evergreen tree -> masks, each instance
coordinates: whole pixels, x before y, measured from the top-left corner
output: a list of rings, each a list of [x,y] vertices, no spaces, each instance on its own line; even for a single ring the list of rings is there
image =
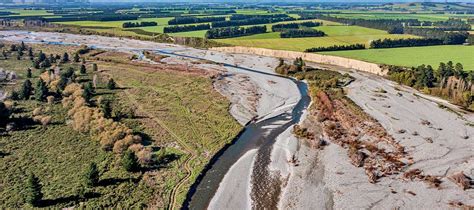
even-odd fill
[[[41,61],[40,67],[42,68],[46,68],[51,67],[51,64],[49,59],[45,59],[42,63]]]
[[[29,67],[27,70],[27,76],[26,74],[27,78],[32,78],[32,71]]]
[[[66,51],[63,55],[62,60],[63,63],[65,63],[69,61],[69,56],[67,52]]]
[[[37,206],[42,199],[43,197],[42,190],[42,186],[39,179],[33,174],[30,174],[28,178],[27,187],[25,195],[26,195],[26,202],[34,206]]]
[[[28,100],[30,98],[32,90],[32,85],[31,81],[27,79],[27,80],[24,81],[20,90],[20,98],[24,100]]]
[[[139,169],[139,166],[137,158],[132,150],[127,150],[123,156],[122,159],[122,165],[126,171],[131,172],[135,171]]]
[[[40,63],[46,60],[46,55],[41,51],[40,50],[38,57],[38,59]]]
[[[18,50],[16,45],[14,44],[13,43],[10,47],[10,51],[13,52]]]
[[[56,59],[53,54],[50,54],[49,60],[51,64],[54,63],[56,63]]]
[[[96,163],[91,163],[87,169],[84,175],[85,182],[86,186],[93,187],[91,186],[96,186],[99,182],[100,175]]]
[[[34,57],[33,51],[31,47],[29,47],[28,50],[28,56],[30,57]]]
[[[112,111],[111,102],[108,100],[103,100],[103,101],[100,106],[105,118],[111,118],[112,116]]]
[[[86,67],[83,63],[80,67],[80,73],[82,74],[86,74]]]
[[[116,84],[114,80],[112,79],[114,78],[110,78],[107,84],[107,88],[110,90],[112,90],[116,88]]]
[[[39,79],[36,84],[35,95],[36,100],[41,101],[43,101],[45,97],[46,98],[48,91],[46,84],[42,79]]]
[[[11,113],[11,112],[4,103],[0,101],[0,119],[2,122],[6,122],[8,119]]]
[[[20,56],[20,53],[17,54],[16,58],[17,60],[21,60],[21,56]],[[20,52],[20,51],[19,51]]]
[[[74,56],[74,62],[79,62],[80,60],[79,54],[77,53],[75,53]]]
[[[23,51],[26,50],[26,46],[24,42],[22,40],[19,51]]]
[[[91,82],[87,82],[83,87],[83,96],[86,101],[89,102],[89,101],[92,97],[94,92],[93,86]]]

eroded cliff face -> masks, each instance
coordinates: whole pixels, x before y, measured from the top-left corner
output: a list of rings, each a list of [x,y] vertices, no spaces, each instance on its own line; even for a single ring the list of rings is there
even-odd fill
[[[224,47],[210,48],[212,50],[230,53],[249,54],[282,58],[289,59],[295,59],[300,57],[306,61],[327,64],[334,65],[357,70],[371,73],[383,76],[387,75],[388,71],[383,69],[377,64],[367,62],[358,60],[340,57],[327,55],[323,55],[311,53],[298,52],[290,51],[279,50],[275,50],[260,48],[242,47],[239,46],[235,47]]]

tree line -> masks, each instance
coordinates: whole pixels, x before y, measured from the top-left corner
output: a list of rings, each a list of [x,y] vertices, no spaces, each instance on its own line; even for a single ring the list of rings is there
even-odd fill
[[[212,26],[213,28],[226,27],[236,26],[251,25],[263,24],[279,22],[286,21],[293,21],[297,19],[290,17],[280,17],[274,18],[270,17],[263,17],[244,19],[240,20],[236,20],[222,21],[212,22]]]
[[[291,29],[285,30],[280,33],[280,37],[283,38],[291,38],[310,37],[321,37],[327,35],[322,31],[317,30],[310,28],[303,28],[301,29]]]
[[[207,30],[211,28],[210,24],[200,24],[196,25],[192,25],[176,26],[168,26],[163,28],[164,33],[174,33],[192,31],[203,30]]]
[[[404,30],[406,34],[410,34],[424,37],[434,39],[439,39],[443,41],[443,44],[451,45],[458,44],[464,44],[469,35],[469,33],[464,31],[456,32],[446,32],[442,30],[438,29],[430,28],[405,28]]]
[[[242,20],[247,19],[262,18],[266,19],[277,18],[286,18],[290,17],[286,14],[280,14],[262,15],[251,15],[237,14],[233,14],[230,18],[230,20]]]
[[[272,31],[275,32],[280,32],[284,30],[291,29],[298,29],[304,27],[314,27],[321,26],[323,22],[319,22],[307,21],[306,22],[294,23],[278,24],[272,25]]]
[[[316,52],[331,51],[335,51],[350,50],[354,50],[365,49],[366,46],[363,44],[354,44],[350,45],[335,45],[327,47],[318,47],[306,49],[305,52]]]
[[[201,23],[210,22],[221,21],[225,21],[225,17],[176,17],[168,21],[168,25],[175,25],[184,24]]]
[[[77,21],[110,21],[131,20],[137,20],[139,17],[139,15],[133,14],[97,14],[77,15],[64,16],[45,19],[49,22],[58,22]]]
[[[437,28],[444,31],[467,31],[471,30],[471,25],[467,23],[460,19],[453,18],[449,18],[449,19],[445,21],[441,21],[435,22],[432,24]]]
[[[245,36],[249,35],[262,33],[266,33],[267,29],[266,26],[253,26],[251,27],[233,27],[217,28],[213,28],[207,31],[205,35],[206,39],[216,39],[227,38]]]
[[[127,28],[142,27],[152,26],[156,26],[158,25],[157,22],[124,22],[122,25],[123,28]]]
[[[357,18],[359,19],[344,18],[336,17],[325,15],[321,15],[317,18],[324,20],[332,21],[334,22],[338,22],[349,25],[354,25],[382,30],[384,30],[391,34],[404,34],[403,27],[405,25],[421,25],[420,21],[415,19],[380,19],[372,20]]]
[[[386,39],[380,39],[371,41],[370,46],[370,48],[389,48],[404,47],[425,46],[437,45],[441,45],[443,44],[443,40],[438,39],[426,38],[416,39],[418,38],[398,39],[390,39],[384,38]]]

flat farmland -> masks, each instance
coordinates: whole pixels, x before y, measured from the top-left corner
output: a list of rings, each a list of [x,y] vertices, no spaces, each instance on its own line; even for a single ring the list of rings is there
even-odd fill
[[[241,46],[256,47],[282,50],[301,51],[313,47],[325,47],[335,45],[341,45],[356,44],[358,43],[367,45],[370,41],[384,38],[397,39],[415,37],[411,35],[403,35],[389,34],[385,31],[355,26],[331,25],[324,25],[319,27],[314,27],[317,29],[325,32],[328,36],[322,37],[295,38],[287,39],[283,39],[279,37],[279,32],[273,32],[242,37],[219,40],[216,41],[224,43]]]
[[[452,61],[455,63],[459,62],[463,64],[466,70],[474,70],[474,46],[444,45],[442,46],[412,47],[406,48],[375,49],[344,51],[322,52],[321,54],[333,55],[357,59],[375,63],[396,65],[412,67],[424,64],[431,65],[436,69],[440,62],[445,62]]]

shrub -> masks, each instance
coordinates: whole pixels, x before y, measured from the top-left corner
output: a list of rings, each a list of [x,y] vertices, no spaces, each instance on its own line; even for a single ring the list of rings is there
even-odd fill
[[[113,78],[110,78],[107,84],[107,88],[110,90],[114,90],[116,87],[117,86],[115,80],[114,82]]]
[[[20,98],[24,100],[28,100],[30,98],[32,90],[33,90],[31,81],[27,79],[27,80],[24,81],[20,90]]]
[[[25,192],[26,199],[25,197],[26,202],[34,206],[37,206],[42,199],[43,197],[43,195],[41,191],[42,190],[42,186],[39,179],[33,174],[30,174],[28,178],[27,185],[26,194]]]
[[[97,163],[91,163],[84,174],[84,181],[86,185],[90,187],[95,186],[99,183],[100,176],[98,168],[96,164]]]
[[[123,156],[122,159],[122,165],[126,171],[131,172],[133,172],[139,169],[138,161],[136,156],[134,152],[130,150],[127,150]]]

